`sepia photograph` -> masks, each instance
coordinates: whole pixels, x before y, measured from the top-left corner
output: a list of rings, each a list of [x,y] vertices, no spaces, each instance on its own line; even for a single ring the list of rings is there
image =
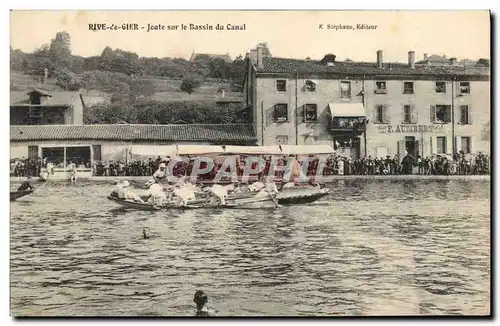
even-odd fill
[[[202,11],[98,11],[14,10],[10,12],[10,225],[9,234],[10,312],[12,317],[258,317],[491,316],[491,78],[491,14],[489,10],[463,11],[264,11],[238,10]]]

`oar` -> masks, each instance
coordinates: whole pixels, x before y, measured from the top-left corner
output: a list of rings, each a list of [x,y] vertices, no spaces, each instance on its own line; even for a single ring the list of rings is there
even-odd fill
[[[279,205],[277,201],[268,190],[266,187],[264,188],[266,192],[267,192],[269,196],[272,200],[276,207],[277,208],[282,206],[280,205]]]

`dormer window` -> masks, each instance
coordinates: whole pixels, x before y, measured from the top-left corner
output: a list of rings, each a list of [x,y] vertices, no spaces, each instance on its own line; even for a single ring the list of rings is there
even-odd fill
[[[306,80],[304,89],[305,89],[306,92],[315,92],[316,90],[316,82],[315,82],[311,80]]]

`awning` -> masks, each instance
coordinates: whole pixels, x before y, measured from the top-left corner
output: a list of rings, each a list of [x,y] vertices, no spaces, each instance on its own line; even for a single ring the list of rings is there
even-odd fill
[[[362,103],[329,103],[328,106],[333,119],[333,117],[365,117],[366,115],[365,109]]]
[[[279,145],[275,145],[271,146],[226,146],[224,151],[228,154],[247,154],[262,155],[266,155],[281,154],[281,150]]]
[[[150,158],[148,157],[154,158],[159,157],[164,158],[168,156],[171,157],[175,157],[177,154],[177,145],[166,145],[162,146],[152,145],[132,145],[130,149],[130,154],[133,159]]]
[[[179,156],[186,155],[192,155],[213,154],[224,154],[224,150],[222,146],[199,145],[177,145],[177,152]]]
[[[335,152],[334,148],[330,145],[281,145],[281,147],[282,153],[287,155],[292,154],[300,155],[319,154],[331,154],[335,153]]]

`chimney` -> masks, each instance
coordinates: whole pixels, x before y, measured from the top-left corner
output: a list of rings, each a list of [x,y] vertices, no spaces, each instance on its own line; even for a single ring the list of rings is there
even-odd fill
[[[321,61],[322,64],[326,64],[328,66],[335,66],[336,55],[329,53],[330,54],[326,54]]]
[[[422,55],[424,56],[423,59],[426,60],[427,60],[428,56],[428,55],[429,54],[425,53]]]
[[[408,64],[411,69],[415,69],[415,52],[413,51],[409,51],[408,54]]]
[[[449,60],[451,65],[457,65],[458,61],[457,62],[457,58],[450,58]]]
[[[250,52],[250,60],[252,64],[256,65],[257,63],[257,49],[251,49]]]
[[[378,50],[377,53],[377,67],[381,69],[383,69],[383,52],[382,50]]]
[[[263,48],[262,46],[258,46],[257,49],[257,66],[259,67],[263,67]]]
[[[48,69],[46,68],[44,68],[44,73],[43,84],[45,85],[47,83],[48,75]]]

